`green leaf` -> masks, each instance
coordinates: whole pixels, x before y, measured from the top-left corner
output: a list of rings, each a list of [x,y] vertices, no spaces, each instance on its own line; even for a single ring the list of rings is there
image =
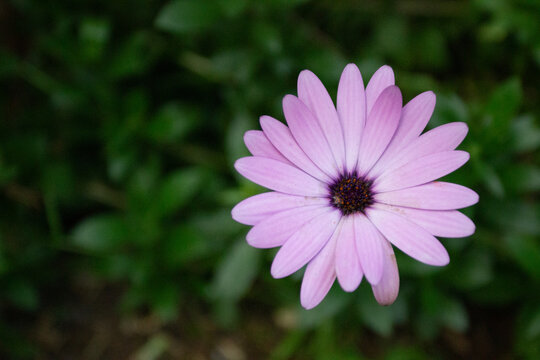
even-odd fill
[[[108,41],[110,30],[110,26],[107,20],[95,18],[85,18],[82,22],[79,28],[79,35],[82,46],[82,52],[86,60],[95,60],[101,57],[104,47]]]
[[[463,255],[452,260],[450,271],[441,274],[455,287],[462,290],[469,291],[486,285],[492,281],[494,276],[493,263],[489,253],[484,250],[474,249],[463,254]]]
[[[176,268],[185,264],[186,262],[195,261],[199,259],[206,254],[212,251],[209,241],[194,227],[190,223],[179,225],[173,228],[167,236],[165,236],[163,243],[163,251],[164,263],[171,268]]]
[[[237,301],[246,293],[256,276],[258,271],[260,259],[260,251],[248,245],[244,240],[240,240],[229,250],[217,268],[211,288],[212,297],[221,301]]]
[[[180,0],[174,0],[165,5],[160,11],[155,21],[156,28],[176,34],[184,34],[195,33],[209,28],[217,22],[220,18],[219,3],[212,1]]]
[[[359,303],[359,312],[364,324],[369,328],[378,334],[384,337],[388,337],[392,334],[394,322],[393,309],[395,305],[387,306],[382,306],[377,303],[372,296],[363,296]]]
[[[441,323],[447,327],[452,329],[458,332],[465,332],[469,324],[468,315],[465,308],[461,302],[456,299],[445,297],[443,301],[440,303],[439,316]]]
[[[434,359],[427,355],[422,348],[405,347],[402,345],[397,345],[397,346],[390,348],[387,354],[384,358],[384,360],[415,360]]]
[[[74,229],[71,236],[75,245],[85,251],[96,253],[105,253],[116,248],[129,238],[129,230],[123,218],[115,214],[103,214],[92,217],[86,219]]]
[[[114,79],[119,79],[144,73],[156,58],[162,49],[162,42],[156,37],[145,31],[140,31],[131,34],[129,38],[120,44],[118,48],[114,50],[107,68],[107,74]]]
[[[433,127],[452,122],[462,122],[467,121],[468,113],[467,105],[455,94],[446,94],[437,94],[436,106],[432,118],[428,124]]]
[[[156,360],[161,358],[167,351],[170,346],[170,340],[165,334],[159,333],[154,335],[135,353],[133,358],[136,360]]]
[[[182,104],[172,102],[164,105],[157,113],[148,126],[146,133],[152,140],[162,143],[170,143],[181,140],[195,125],[199,118],[199,114],[197,110]]]
[[[540,190],[540,167],[532,165],[520,164],[508,164],[504,170],[503,177],[505,188],[515,193],[532,192]]]
[[[505,246],[509,251],[509,253],[524,270],[532,277],[536,279],[540,279],[540,245],[536,237],[521,235],[513,233],[505,236],[504,241]]]
[[[496,140],[501,141],[507,138],[510,124],[512,119],[516,116],[522,101],[522,93],[520,81],[516,78],[507,81],[495,90],[485,108],[485,112],[489,117],[488,127],[487,132],[489,137],[495,138]]]
[[[19,278],[14,278],[7,282],[9,283],[4,287],[3,292],[12,303],[17,307],[24,310],[29,311],[36,310],[38,306],[39,302],[39,298],[38,293],[35,287],[32,283],[25,279]]]
[[[199,190],[204,184],[204,178],[205,176],[202,170],[198,168],[191,168],[176,171],[167,177],[162,184],[158,192],[155,202],[158,209],[159,213],[164,215],[172,213],[184,206],[192,199],[196,196]]]
[[[534,116],[530,115],[525,115],[517,118],[512,123],[512,149],[519,152],[523,152],[532,151],[540,147],[540,127],[535,120]]]
[[[180,290],[179,288],[180,284],[172,282],[162,281],[154,281],[154,282],[149,295],[152,309],[157,316],[164,322],[169,322],[175,320],[178,315],[180,296]]]
[[[352,301],[352,297],[340,290],[337,290],[335,284],[333,292],[332,289],[322,302],[316,307],[310,310],[300,309],[299,326],[306,329],[313,328],[332,317],[341,311]]]

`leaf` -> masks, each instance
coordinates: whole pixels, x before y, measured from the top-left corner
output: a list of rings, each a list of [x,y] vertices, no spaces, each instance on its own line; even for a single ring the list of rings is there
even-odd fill
[[[211,289],[212,297],[221,301],[237,301],[244,295],[251,285],[258,271],[260,259],[260,252],[256,249],[248,245],[244,240],[240,240],[230,249],[217,267]]]
[[[170,282],[160,279],[158,281],[154,281],[149,295],[152,309],[155,314],[164,322],[170,322],[175,320],[178,315],[180,296],[180,284],[176,282]]]
[[[199,119],[199,115],[198,111],[185,105],[173,102],[164,105],[158,112],[149,124],[146,133],[149,137],[155,141],[162,143],[170,143],[181,140],[195,125]]]
[[[138,349],[136,353],[134,354],[133,359],[138,360],[156,360],[162,357],[166,352],[170,346],[170,340],[165,334],[159,333],[152,336],[142,347]]]
[[[322,302],[316,307],[310,310],[300,309],[299,326],[307,329],[315,327],[319,325],[323,322],[332,317],[341,311],[352,301],[352,297],[342,291],[335,291],[337,286],[338,285],[334,284],[334,291],[331,290]]]
[[[436,105],[432,118],[428,124],[433,127],[452,122],[463,122],[467,121],[468,115],[468,109],[466,104],[455,94],[446,94],[437,94]]]
[[[505,236],[504,241],[505,246],[509,251],[509,253],[523,269],[525,271],[532,277],[536,279],[540,279],[540,267],[538,266],[540,263],[540,245],[537,238],[530,236],[521,235],[513,233]]]
[[[512,122],[512,149],[518,152],[523,152],[532,151],[540,147],[540,126],[535,122],[535,118],[531,115],[525,115],[519,117]]]
[[[79,37],[82,44],[82,50],[85,60],[94,60],[99,59],[102,55],[104,47],[108,41],[110,30],[110,26],[109,22],[103,19],[95,18],[84,18],[79,28]]]
[[[532,165],[518,164],[509,164],[505,167],[503,175],[504,187],[509,190],[516,193],[531,192],[540,190],[540,168]]]
[[[10,280],[4,287],[2,292],[12,303],[19,308],[27,311],[31,311],[36,310],[39,304],[39,296],[34,284],[29,281],[25,279],[16,277]]]
[[[159,12],[155,21],[155,26],[160,29],[166,31],[176,34],[184,34],[195,33],[209,28],[217,22],[220,18],[219,3],[212,1],[176,0],[174,0],[165,5]]]
[[[439,318],[442,324],[449,328],[461,333],[465,332],[469,324],[468,315],[465,308],[461,302],[456,299],[450,298],[446,296],[440,304],[439,314]]]
[[[450,271],[441,274],[455,287],[462,290],[469,291],[486,285],[492,281],[494,276],[493,261],[488,252],[477,250],[471,250],[452,260],[455,265],[451,264]]]
[[[378,334],[384,337],[388,337],[392,334],[394,322],[393,318],[392,309],[394,305],[388,306],[379,306],[372,296],[363,296],[359,303],[359,312],[364,324],[369,328]]]
[[[176,211],[187,204],[192,199],[196,196],[199,190],[204,184],[204,178],[205,176],[202,170],[197,168],[189,168],[176,171],[166,178],[159,189],[155,202],[158,212],[163,215],[169,214]]]
[[[129,230],[123,218],[115,214],[104,214],[91,217],[86,219],[78,225],[73,231],[71,237],[75,245],[86,251],[96,253],[105,253],[116,248],[128,239]]]
[[[119,79],[144,73],[158,56],[162,49],[162,43],[159,39],[147,32],[143,31],[132,33],[129,38],[120,44],[113,54],[107,67],[107,74],[114,79]]]
[[[496,228],[511,232],[522,234],[539,235],[540,231],[540,207],[535,204],[530,204],[526,202],[521,202],[514,199],[505,201],[491,198],[487,198],[481,201],[481,209],[484,215]]]
[[[171,268],[177,268],[188,262],[196,261],[206,254],[212,251],[209,241],[194,227],[189,223],[175,226],[164,239],[163,246],[164,264]]]
[[[495,138],[497,141],[501,141],[507,138],[511,121],[516,115],[522,101],[522,93],[520,81],[516,78],[514,78],[509,80],[496,89],[491,96],[485,108],[485,112],[489,117],[487,133],[487,137]]]

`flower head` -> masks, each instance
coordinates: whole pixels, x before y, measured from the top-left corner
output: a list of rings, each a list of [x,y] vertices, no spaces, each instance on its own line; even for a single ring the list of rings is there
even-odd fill
[[[337,94],[337,109],[321,81],[308,69],[301,72],[298,81],[298,96],[286,95],[283,100],[283,110],[288,126],[270,116],[262,116],[260,120],[262,131],[247,131],[244,138],[246,145],[253,156],[239,159],[235,164],[236,170],[246,178],[273,191],[253,196],[239,203],[232,211],[234,220],[254,227],[247,233],[247,243],[258,248],[281,247],[272,263],[271,272],[274,278],[286,277],[307,265],[301,288],[301,305],[308,309],[315,307],[325,297],[336,278],[345,291],[355,291],[364,276],[371,285],[375,298],[380,304],[387,305],[395,302],[399,289],[399,277],[393,246],[417,260],[430,265],[443,266],[450,262],[447,251],[435,236],[450,237],[470,236],[476,228],[471,220],[456,210],[476,203],[479,197],[474,191],[459,185],[435,180],[456,170],[469,160],[468,152],[456,150],[468,131],[466,124],[458,122],[443,125],[422,134],[434,110],[436,96],[430,91],[418,95],[403,107],[401,91],[394,84],[394,74],[390,67],[384,66],[377,70],[365,88],[360,71],[354,64],[348,64],[342,73]]]

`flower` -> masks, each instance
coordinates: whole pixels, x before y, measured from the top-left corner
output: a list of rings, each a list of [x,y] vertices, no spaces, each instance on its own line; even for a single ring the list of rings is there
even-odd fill
[[[394,84],[394,72],[388,65],[377,69],[365,89],[360,71],[354,64],[348,64],[342,73],[337,94],[337,109],[322,83],[312,72],[305,70],[300,73],[298,81],[298,96],[286,95],[283,100],[283,110],[288,126],[269,116],[260,117],[261,131],[248,130],[243,139],[252,156],[239,159],[235,164],[236,170],[246,178],[273,191],[253,196],[237,204],[232,211],[232,217],[238,222],[253,226],[246,237],[248,243],[255,248],[280,247],[271,266],[271,273],[274,278],[287,277],[307,265],[301,287],[300,298],[303,308],[310,309],[322,302],[336,278],[345,291],[352,292],[358,287],[363,277],[370,283],[376,300],[383,305],[393,304],[399,292],[399,274],[392,245],[418,261],[435,266],[443,266],[449,264],[449,254],[436,237],[464,237],[475,233],[475,224],[458,210],[476,203],[479,197],[474,191],[459,185],[435,180],[456,170],[469,160],[468,152],[455,150],[469,131],[465,123],[456,122],[443,125],[421,134],[431,117],[436,101],[434,93],[430,91],[418,95],[403,107],[401,91]]]

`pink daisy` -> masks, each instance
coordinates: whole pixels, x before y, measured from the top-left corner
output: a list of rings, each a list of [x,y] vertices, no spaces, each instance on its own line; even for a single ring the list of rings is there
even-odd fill
[[[252,247],[263,248],[281,247],[270,266],[273,278],[287,277],[307,265],[302,282],[300,296],[302,306],[310,310],[322,301],[336,279],[344,290],[350,292],[358,287],[363,277],[370,283],[376,300],[383,305],[393,304],[399,292],[399,275],[392,245],[413,258],[429,265],[443,266],[450,262],[447,251],[435,236],[448,237],[465,237],[474,233],[475,227],[472,221],[457,210],[476,203],[479,197],[474,191],[459,185],[435,180],[456,170],[469,160],[468,153],[456,149],[469,131],[465,123],[448,123],[422,134],[435,107],[435,94],[429,91],[418,95],[402,108],[402,94],[394,82],[394,73],[388,65],[378,69],[365,89],[360,71],[354,64],[348,64],[342,73],[337,94],[337,109],[321,81],[312,72],[305,70],[300,73],[298,81],[298,96],[286,95],[283,100],[283,110],[288,126],[270,116],[261,116],[260,123],[263,131],[247,131],[244,137],[245,144],[253,156],[239,159],[235,164],[236,170],[246,178],[273,191],[253,196],[235,206],[231,214],[237,222],[254,226],[247,234],[247,241]]]

